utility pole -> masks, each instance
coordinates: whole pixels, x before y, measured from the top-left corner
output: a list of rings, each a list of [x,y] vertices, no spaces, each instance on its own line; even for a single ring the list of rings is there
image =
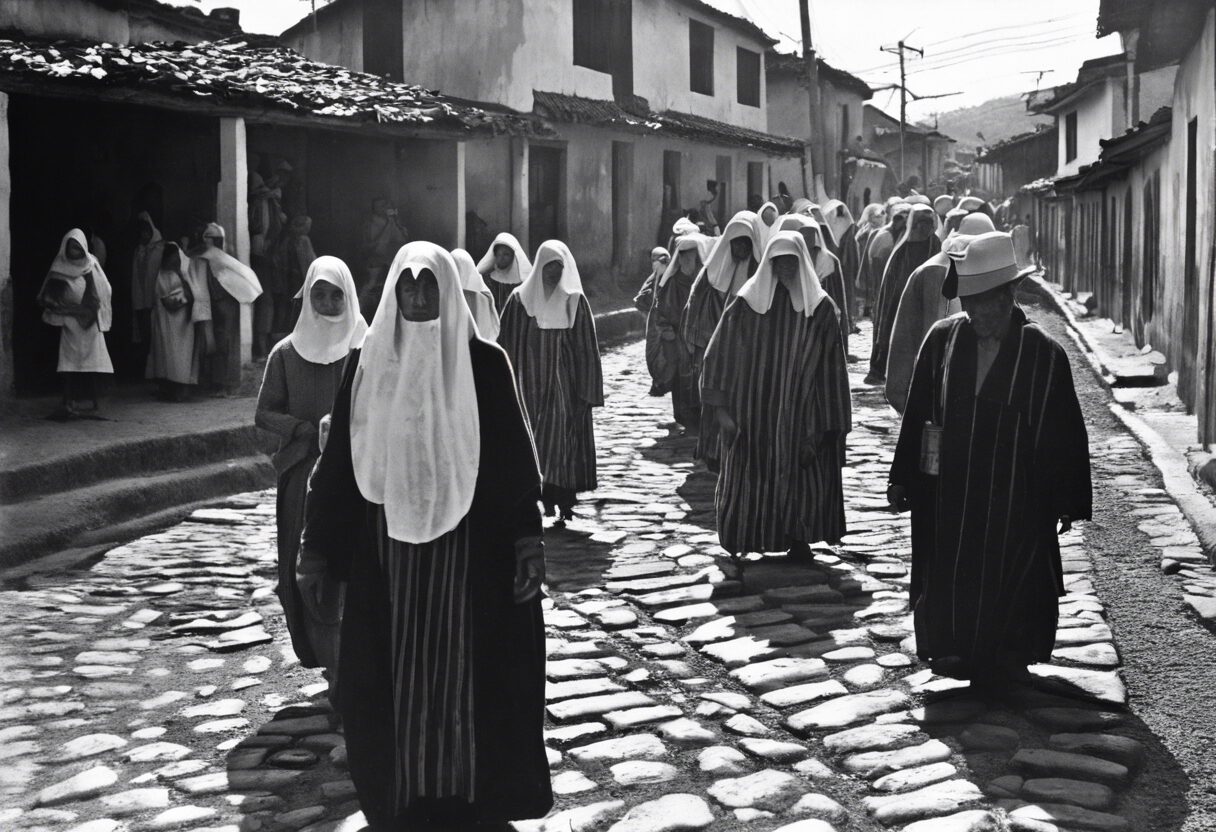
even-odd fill
[[[808,192],[807,197],[818,202],[827,193],[824,184],[825,159],[824,150],[824,135],[820,99],[817,59],[812,40],[810,21],[810,0],[801,0],[800,5],[802,55],[807,77],[810,131],[808,135],[812,162],[812,192]]]
[[[882,51],[898,55],[900,70],[900,83],[899,87],[901,99],[900,104],[900,173],[899,177],[901,184],[905,178],[905,142],[907,94],[906,81],[905,52],[916,52],[920,57],[924,57],[924,51],[908,45],[901,39],[895,48],[887,47],[882,47]]]

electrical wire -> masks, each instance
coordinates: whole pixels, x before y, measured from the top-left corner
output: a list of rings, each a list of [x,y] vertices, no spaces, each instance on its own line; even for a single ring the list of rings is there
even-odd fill
[[[938,63],[956,58],[981,55],[992,50],[1008,47],[1034,46],[1044,38],[1044,33],[991,40],[933,53],[929,58],[913,59],[913,66],[932,66]],[[882,64],[867,68],[852,70],[855,74],[890,71],[898,68],[898,61],[889,61]],[[1071,40],[1084,35],[1087,30],[1083,29],[1056,31],[1050,35],[1048,39],[1065,37]]]

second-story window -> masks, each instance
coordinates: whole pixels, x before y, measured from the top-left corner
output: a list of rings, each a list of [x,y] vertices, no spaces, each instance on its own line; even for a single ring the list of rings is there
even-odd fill
[[[714,31],[713,27],[695,20],[689,20],[690,91],[711,96],[714,95]]]
[[[760,99],[761,57],[759,53],[738,46],[737,51],[737,101],[741,104],[754,107],[760,107]]]
[[[1078,154],[1078,136],[1077,113],[1075,110],[1068,113],[1065,117],[1065,163],[1070,162],[1076,158]]]
[[[607,73],[612,71],[612,54],[610,34],[611,11],[608,0],[573,0],[572,6],[573,16],[573,61],[575,65]]]

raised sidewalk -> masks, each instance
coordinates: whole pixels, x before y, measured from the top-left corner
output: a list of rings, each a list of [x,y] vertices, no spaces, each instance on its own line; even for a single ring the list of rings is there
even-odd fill
[[[224,496],[273,486],[276,478],[268,457],[276,441],[252,424],[258,379],[256,373],[247,375],[240,397],[204,398],[178,405],[151,400],[147,386],[120,389],[103,402],[104,421],[84,420],[57,422],[45,419],[58,402],[57,397],[20,400],[0,415],[0,570],[9,569],[55,552],[64,563],[79,561],[152,528],[172,524],[202,505]],[[601,345],[608,346],[637,336],[645,325],[642,316],[630,308],[595,315]]]

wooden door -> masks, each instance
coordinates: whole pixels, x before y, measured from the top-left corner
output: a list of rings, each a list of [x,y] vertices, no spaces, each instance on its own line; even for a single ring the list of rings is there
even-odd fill
[[[533,145],[529,149],[529,251],[534,254],[539,245],[546,240],[560,238],[560,213],[562,192],[563,152],[560,148]]]

